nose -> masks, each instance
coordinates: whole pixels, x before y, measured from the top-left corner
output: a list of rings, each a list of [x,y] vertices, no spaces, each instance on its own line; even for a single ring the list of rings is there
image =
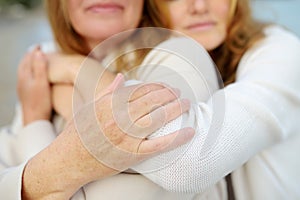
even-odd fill
[[[189,0],[190,4],[189,2],[189,11],[194,14],[201,14],[206,13],[208,9],[207,6],[207,0]]]

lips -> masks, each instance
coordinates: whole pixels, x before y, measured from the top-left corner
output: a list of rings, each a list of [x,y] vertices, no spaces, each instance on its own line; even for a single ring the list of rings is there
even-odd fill
[[[197,22],[190,25],[186,26],[187,29],[192,30],[207,30],[211,28],[216,25],[216,23],[212,21],[206,21],[204,22]]]
[[[89,11],[96,13],[110,13],[122,11],[124,8],[125,7],[117,3],[95,3],[93,4],[88,6],[87,9]]]

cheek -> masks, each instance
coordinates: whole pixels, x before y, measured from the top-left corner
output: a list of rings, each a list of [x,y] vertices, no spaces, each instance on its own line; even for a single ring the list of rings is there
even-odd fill
[[[133,3],[131,3],[131,8],[127,10],[127,23],[132,24],[132,27],[137,27],[141,20],[143,9],[143,1],[139,1],[133,0]]]
[[[74,11],[73,12],[69,12],[69,22],[71,23],[73,28],[77,31],[83,28],[82,26],[83,22],[82,24],[81,22],[83,18],[80,14],[81,13],[78,13]]]
[[[77,13],[80,9],[80,2],[77,0],[68,0],[65,4],[70,19],[75,19],[76,15],[76,11]]]
[[[168,27],[168,28],[176,30],[180,30],[182,26],[182,19],[184,18],[177,15],[170,15],[168,19],[167,17]]]
[[[218,29],[219,34],[221,39],[225,40],[227,33],[228,22],[229,16],[229,4],[223,4],[223,6],[220,5],[215,11],[216,15],[217,14],[216,18],[217,17],[219,22]]]
[[[74,1],[68,1],[67,10],[69,21],[72,25],[73,26],[77,24],[78,24],[78,22],[82,17],[80,13],[80,5]]]
[[[181,23],[184,16],[182,16],[179,14],[173,11],[172,12],[172,8],[165,8],[164,10],[160,12],[162,17],[161,20],[163,24],[166,28],[177,30],[180,29]]]
[[[222,44],[225,40],[227,36],[227,27],[225,19],[223,23],[219,23],[219,24],[217,28],[215,32],[214,30],[213,38],[214,48]]]
[[[222,6],[222,4],[216,8],[215,13],[217,13],[218,16],[217,16],[223,23],[227,24],[228,18],[229,20],[230,12],[229,14],[230,7],[229,3],[224,3]]]

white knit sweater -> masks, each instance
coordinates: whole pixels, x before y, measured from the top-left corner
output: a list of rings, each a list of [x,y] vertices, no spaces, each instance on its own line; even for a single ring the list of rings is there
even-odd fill
[[[215,81],[208,81],[209,90],[204,90],[202,81],[200,87],[203,94],[198,96],[197,84],[188,85],[193,91],[197,91],[194,97],[195,102],[188,113],[170,123],[153,135],[155,136],[165,134],[182,126],[193,126],[197,128],[197,134],[192,142],[173,151],[151,159],[133,168],[154,182],[169,190],[180,192],[192,192],[188,194],[182,194],[166,192],[156,185],[144,179],[139,175],[130,175],[124,174],[89,184],[80,190],[72,199],[96,199],[100,196],[104,199],[187,199],[195,198],[200,199],[227,199],[223,177],[233,171],[233,183],[237,199],[300,199],[300,170],[300,162],[297,155],[300,150],[300,132],[298,124],[300,113],[300,86],[298,80],[300,69],[300,40],[282,28],[274,26],[265,30],[267,37],[252,48],[244,55],[238,67],[237,81],[223,89],[217,91]],[[54,139],[55,135],[51,126],[45,122],[37,122],[21,130],[13,130],[3,129],[0,135],[0,197],[6,199],[20,199],[21,176],[24,164],[21,164]],[[142,80],[165,81],[172,85],[176,79],[156,75],[164,73],[156,69],[140,75]],[[164,60],[167,64],[174,63],[175,70],[180,75],[184,74],[177,62],[172,62],[173,58]],[[157,58],[157,53],[150,53],[148,63]],[[192,75],[187,75],[187,80],[198,83],[197,78],[193,80]],[[44,128],[29,130],[34,126],[44,126],[39,123],[45,123]],[[40,132],[40,139],[36,139],[37,135],[36,130]],[[212,98],[208,95],[207,91],[212,92]],[[175,81],[175,87],[182,88],[181,84],[177,86]],[[38,140],[45,142],[31,143]],[[10,137],[22,138],[16,140]],[[204,101],[198,103],[199,98]],[[14,168],[6,168],[19,165]]]

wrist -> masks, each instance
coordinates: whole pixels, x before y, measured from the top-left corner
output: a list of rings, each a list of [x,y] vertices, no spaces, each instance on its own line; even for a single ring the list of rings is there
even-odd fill
[[[76,146],[69,147],[69,144],[72,143],[72,139],[73,139],[71,135],[66,135],[71,137],[67,138],[58,136],[55,141],[42,151],[28,161],[23,173],[22,186],[22,199],[70,199],[75,192],[81,187],[86,184],[88,180],[80,170],[83,170],[78,161],[80,161],[80,155],[77,154]]]
[[[40,120],[50,120],[50,118],[51,114],[49,113],[37,113],[39,114],[32,112],[23,110],[23,125],[25,126],[35,121]]]
[[[92,156],[92,154],[86,149],[82,143],[80,138],[74,125],[66,127],[64,131],[60,134],[61,140],[64,144],[66,149],[71,150],[67,153],[68,155],[68,161],[65,165],[70,167],[70,179],[82,186],[90,182],[110,176],[119,172],[105,165]],[[69,163],[70,159],[73,163]],[[72,120],[71,123],[75,123]]]

